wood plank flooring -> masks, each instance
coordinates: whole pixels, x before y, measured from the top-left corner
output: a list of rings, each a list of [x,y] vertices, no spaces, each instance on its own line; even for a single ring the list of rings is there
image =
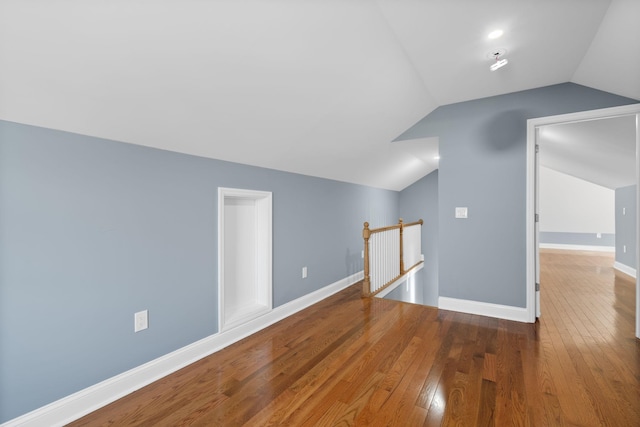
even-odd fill
[[[634,338],[635,282],[627,276],[614,274],[611,254],[541,251],[542,318],[535,324],[525,324],[381,299],[361,299],[359,283],[299,313],[74,422],[71,426],[123,425],[166,426],[347,426],[351,425],[404,426],[640,426],[640,343]]]

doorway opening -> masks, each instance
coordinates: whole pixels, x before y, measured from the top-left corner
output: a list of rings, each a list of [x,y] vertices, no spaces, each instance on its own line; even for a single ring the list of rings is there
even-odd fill
[[[636,210],[639,203],[640,183],[640,135],[639,131],[640,115],[640,104],[624,106],[534,119],[529,120],[527,126],[527,252],[526,256],[527,272],[527,313],[529,321],[534,322],[544,308],[540,309],[539,266],[538,194],[539,170],[537,147],[541,130],[546,126],[584,122],[590,122],[596,120],[629,117],[635,122],[635,160]],[[640,338],[640,295],[638,278],[636,278],[636,336]],[[636,268],[640,263],[638,259],[639,236],[638,221],[636,217],[636,234],[635,238]]]
[[[272,310],[272,194],[268,192],[225,188],[218,188],[218,259],[219,331],[229,330],[267,313]]]

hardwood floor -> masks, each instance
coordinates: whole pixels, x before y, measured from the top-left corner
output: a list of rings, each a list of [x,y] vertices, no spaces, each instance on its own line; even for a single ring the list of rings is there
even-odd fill
[[[265,425],[316,426],[353,425],[442,426],[578,426],[640,426],[640,343],[634,338],[635,284],[631,278],[613,273],[613,260],[610,254],[545,251],[541,252],[542,318],[533,325],[453,312],[382,299],[360,299],[360,285],[353,286],[246,339],[181,370],[71,424],[75,426],[113,425],[210,426]]]

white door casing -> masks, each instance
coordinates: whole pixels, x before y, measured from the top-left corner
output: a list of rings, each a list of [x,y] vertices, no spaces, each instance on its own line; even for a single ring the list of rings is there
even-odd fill
[[[534,205],[534,218],[535,261],[535,314],[536,318],[541,317],[540,296],[540,260],[539,256],[540,236],[540,196],[539,192],[540,184],[540,176],[539,151],[540,147],[538,143],[539,132],[539,128],[535,128],[535,163],[534,172],[535,176],[534,180],[535,184]]]
[[[536,271],[538,267],[538,244],[536,236],[536,226],[535,222],[537,185],[536,181],[538,173],[536,157],[537,131],[541,126],[556,124],[635,115],[636,119],[636,171],[637,207],[640,208],[640,103],[622,106],[532,119],[527,120],[527,148],[526,205],[526,298],[527,321],[535,322],[538,309],[536,302]],[[640,338],[640,274],[636,279],[636,337]],[[640,267],[640,228],[636,218],[636,265]]]

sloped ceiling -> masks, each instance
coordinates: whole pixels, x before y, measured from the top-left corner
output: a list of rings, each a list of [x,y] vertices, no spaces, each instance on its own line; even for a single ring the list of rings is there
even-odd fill
[[[634,115],[621,117],[545,126],[539,132],[538,142],[540,146],[540,164],[547,167],[613,190],[618,188],[632,185],[636,183],[636,166],[635,162],[636,144],[636,125]]]
[[[348,0],[205,1],[201,0],[58,0],[40,1],[0,0],[0,119],[46,127],[179,152],[396,190],[401,190],[437,167],[438,138],[390,143],[398,135],[440,105],[571,81],[640,100],[640,33],[633,17],[640,16],[640,2],[633,0],[424,0]],[[506,48],[510,65],[492,74],[487,54],[498,48]],[[487,40],[488,31],[500,27],[506,34],[496,41]]]

